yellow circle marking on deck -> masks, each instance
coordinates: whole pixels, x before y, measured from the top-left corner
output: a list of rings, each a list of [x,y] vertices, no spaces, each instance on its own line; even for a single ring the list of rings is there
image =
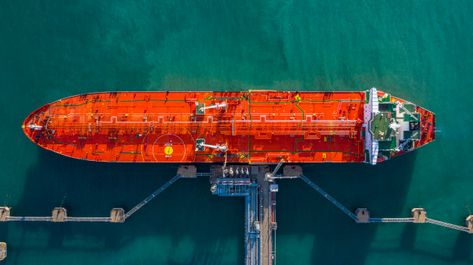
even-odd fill
[[[172,146],[166,146],[164,149],[164,153],[167,155],[172,155],[173,151],[173,150]]]

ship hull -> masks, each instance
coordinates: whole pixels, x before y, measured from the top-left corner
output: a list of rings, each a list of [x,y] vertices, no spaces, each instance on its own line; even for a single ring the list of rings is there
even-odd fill
[[[282,160],[289,163],[350,162],[368,162],[365,141],[367,92],[294,92],[272,91],[242,91],[238,92],[120,92],[92,93],[69,97],[43,106],[29,115],[23,123],[23,129],[26,135],[39,146],[68,157],[99,162],[187,163],[277,163]],[[411,146],[415,148],[434,140],[433,113],[416,106],[416,112],[424,111],[424,119],[431,118],[432,126]],[[405,149],[390,153],[390,157],[406,152]],[[382,97],[384,92],[377,91],[378,96]],[[379,161],[387,159],[380,156]]]

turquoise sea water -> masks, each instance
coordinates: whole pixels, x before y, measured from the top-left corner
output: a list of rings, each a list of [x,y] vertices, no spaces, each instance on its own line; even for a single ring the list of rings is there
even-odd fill
[[[313,165],[304,167],[306,174],[350,208],[369,207],[373,216],[408,216],[412,207],[425,207],[431,217],[459,224],[473,211],[472,119],[473,59],[473,2],[469,0],[443,1],[328,1],[284,0],[234,1],[225,0],[179,1],[28,1],[0,1],[0,129],[0,204],[12,206],[14,215],[46,215],[55,206],[66,206],[71,215],[107,215],[112,207],[131,207],[174,174],[176,167],[171,165],[127,165],[90,163],[66,158],[41,150],[23,136],[20,125],[28,113],[45,103],[67,96],[84,92],[116,90],[232,90],[266,88],[290,90],[363,90],[374,86],[421,105],[435,112],[439,131],[437,141],[413,153],[373,167],[366,165]],[[123,224],[86,224],[0,223],[0,240],[9,243],[9,256],[4,264],[243,264],[243,200],[211,197],[207,178],[180,181]],[[301,181],[281,181],[278,200],[277,264],[473,264],[473,236],[427,225],[398,224],[360,225],[354,224]]]

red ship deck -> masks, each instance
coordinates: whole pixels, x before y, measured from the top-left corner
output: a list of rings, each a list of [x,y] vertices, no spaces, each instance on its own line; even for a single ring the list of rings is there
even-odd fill
[[[69,157],[100,162],[173,162],[204,163],[223,162],[252,163],[276,163],[283,159],[287,162],[298,163],[337,162],[361,162],[365,161],[364,142],[362,132],[365,92],[291,92],[269,91],[249,91],[244,92],[127,92],[93,93],[66,98],[44,106],[29,115],[23,125],[25,133],[31,140],[44,148]],[[229,148],[226,153],[208,147],[201,151],[196,149],[196,142],[202,139],[209,145],[224,145]],[[225,102],[226,107],[210,109],[206,109],[204,114],[198,114],[201,105],[209,106]]]

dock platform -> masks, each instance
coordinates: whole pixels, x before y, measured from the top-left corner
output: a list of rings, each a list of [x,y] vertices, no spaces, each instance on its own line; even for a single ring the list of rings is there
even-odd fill
[[[311,180],[307,177],[302,174],[301,173],[300,178],[305,182],[312,188],[322,195],[326,199],[330,202],[349,217],[358,223],[413,223],[420,224],[427,223],[439,226],[450,229],[468,233],[473,234],[473,215],[468,216],[466,219],[466,226],[462,226],[449,223],[427,217],[427,213],[425,209],[421,208],[413,208],[411,211],[412,217],[388,217],[378,218],[370,217],[370,213],[368,209],[364,208],[360,208],[356,209],[354,213],[321,188]]]
[[[7,255],[7,244],[4,242],[0,242],[0,261],[1,261],[5,259],[6,259]]]
[[[282,166],[283,160],[272,170],[268,165],[217,165],[211,166],[209,172],[197,172],[197,167],[190,165],[183,165],[178,168],[177,174],[159,187],[128,211],[122,208],[112,208],[109,216],[97,217],[73,217],[68,215],[66,207],[54,207],[50,216],[12,216],[10,207],[0,206],[0,222],[53,222],[57,223],[70,222],[94,222],[123,223],[134,214],[171,186],[179,179],[190,179],[200,177],[209,177],[211,194],[223,197],[243,197],[245,204],[245,223],[244,227],[245,239],[245,265],[276,265],[276,232],[277,228],[276,215],[276,195],[279,189],[276,181],[280,179],[300,179],[356,223],[400,223],[431,224],[454,230],[473,234],[473,215],[469,215],[465,220],[465,226],[453,224],[434,219],[428,217],[426,209],[420,208],[412,208],[410,217],[372,217],[370,211],[366,208],[357,208],[354,212],[341,203],[318,185],[311,179],[303,174],[302,166],[296,165],[287,165],[283,167],[282,174],[276,174]],[[7,244],[0,241],[0,260],[5,259],[7,255]]]
[[[210,180],[213,194],[218,196],[227,197],[245,197],[245,264],[250,265],[257,265],[261,264],[270,265],[275,263],[274,239],[277,227],[275,220],[275,205],[276,207],[275,194],[278,188],[271,188],[272,183],[267,181],[267,173],[271,173],[269,166],[252,166],[247,170],[237,166],[230,166],[222,170],[223,169],[217,167],[213,168]],[[238,176],[235,172],[239,172]],[[228,173],[233,171],[233,174]]]

